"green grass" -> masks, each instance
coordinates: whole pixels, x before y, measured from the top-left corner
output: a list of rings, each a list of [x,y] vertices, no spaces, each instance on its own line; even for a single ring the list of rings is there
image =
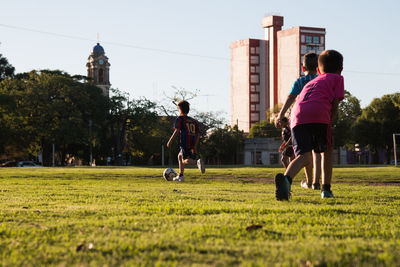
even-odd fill
[[[161,177],[162,168],[99,168],[0,168],[0,266],[39,266],[44,265],[71,266],[160,265],[230,266],[235,265],[269,266],[273,265],[334,266],[394,266],[400,263],[400,188],[400,168],[389,167],[351,168],[335,168],[333,189],[336,199],[321,199],[319,191],[300,189],[299,182],[305,175],[296,176],[293,187],[292,200],[288,202],[279,202],[274,199],[273,176],[283,169],[263,168],[211,168],[203,176],[195,169],[186,170],[186,183],[165,182]],[[263,226],[250,232],[245,228],[254,224]],[[77,251],[79,244],[82,249]]]

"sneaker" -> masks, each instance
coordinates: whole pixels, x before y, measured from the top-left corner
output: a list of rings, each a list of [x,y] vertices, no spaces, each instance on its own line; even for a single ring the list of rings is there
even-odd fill
[[[314,184],[312,184],[312,189],[315,190],[320,190],[321,188],[320,184],[318,183]]]
[[[311,185],[307,184],[307,181],[303,180],[301,182],[301,188],[307,189],[311,189],[313,187]]]
[[[326,191],[322,191],[321,194],[321,198],[334,198],[332,191],[330,191],[324,190]]]
[[[287,177],[280,173],[276,175],[275,180],[276,189],[275,192],[275,196],[278,201],[285,200],[289,200],[290,194],[290,183]]]
[[[202,174],[205,173],[205,167],[203,162],[202,159],[198,159],[197,162],[197,166],[199,170],[200,170]]]
[[[184,182],[184,176],[182,175],[178,175],[172,179],[174,180],[172,181],[180,182]]]

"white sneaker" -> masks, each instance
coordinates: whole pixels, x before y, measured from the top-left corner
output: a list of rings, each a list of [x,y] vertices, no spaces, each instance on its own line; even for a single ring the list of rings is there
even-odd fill
[[[180,182],[184,182],[184,177],[185,176],[181,175],[178,174],[177,176],[173,178],[173,181]]]
[[[198,159],[197,162],[197,166],[201,172],[201,173],[205,173],[205,167],[203,162],[202,159]]]

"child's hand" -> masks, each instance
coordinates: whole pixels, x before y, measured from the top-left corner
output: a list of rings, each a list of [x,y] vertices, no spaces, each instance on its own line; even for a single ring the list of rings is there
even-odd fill
[[[282,143],[282,144],[279,148],[278,152],[282,152],[285,148],[286,147],[286,143]]]

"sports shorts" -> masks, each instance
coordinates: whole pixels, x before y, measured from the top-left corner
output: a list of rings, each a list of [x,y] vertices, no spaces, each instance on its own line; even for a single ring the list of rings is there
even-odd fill
[[[292,142],[293,146],[296,156],[309,152],[313,150],[317,153],[326,152],[327,148],[332,146],[331,126],[327,124],[317,123],[312,123],[308,124],[302,124],[295,126],[292,130]]]
[[[289,158],[293,156],[294,156],[294,152],[293,145],[292,147],[291,145],[287,147],[282,153],[283,155],[289,157]]]
[[[182,147],[180,147],[180,154],[182,155],[183,159],[187,159],[190,158],[195,160],[197,157],[197,155],[192,153],[192,149],[191,148],[189,149]]]

